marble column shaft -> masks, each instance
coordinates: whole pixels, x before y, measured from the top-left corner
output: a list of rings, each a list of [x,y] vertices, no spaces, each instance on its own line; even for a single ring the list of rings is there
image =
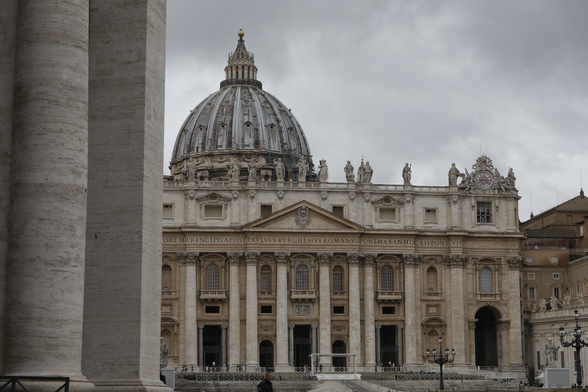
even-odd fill
[[[247,293],[246,298],[246,364],[248,369],[254,369],[258,364],[258,313],[257,308],[258,304],[257,297],[257,270],[258,254],[250,252],[245,255],[247,266],[247,285],[246,289]]]
[[[15,71],[17,16],[18,0],[8,0],[3,2],[0,8],[0,23],[3,27],[0,37],[0,46],[3,50],[0,62],[0,293],[6,293],[6,277],[8,253],[8,242],[9,234],[8,217],[10,206],[10,175],[11,141],[13,122],[13,110]],[[3,363],[4,357],[3,352],[5,335],[2,331],[0,335],[0,374],[3,374]],[[0,301],[0,326],[4,327],[5,317],[4,295]]]
[[[405,326],[406,334],[405,338],[407,342],[414,342],[412,346],[416,349],[407,350],[405,364],[412,365],[420,363],[421,353],[417,343],[421,342],[420,329],[420,312],[418,308],[417,295],[418,287],[415,280],[417,275],[417,270],[420,264],[418,258],[413,255],[405,255],[404,260],[405,270],[405,282],[411,282],[415,284],[407,284],[405,287],[406,298],[405,299]]]
[[[521,282],[520,272],[522,265],[522,259],[519,257],[512,257],[507,260],[508,266],[508,293],[509,297],[508,306],[508,315],[510,322],[508,326],[508,358],[505,365],[508,365],[512,367],[516,366],[520,368],[524,367],[523,362],[524,360],[521,356],[523,352],[522,332],[522,319],[520,303],[520,297],[521,289],[520,280]]]
[[[451,336],[447,336],[446,344],[451,344],[451,347],[456,349],[457,352],[455,360],[456,365],[465,363],[466,353],[466,343],[465,338],[466,334],[465,315],[465,299],[463,293],[465,292],[464,277],[464,268],[467,260],[464,256],[458,255],[446,256],[446,263],[450,268],[451,279],[443,279],[447,282],[451,282],[449,290],[451,291],[451,298],[448,316],[449,316]]]
[[[359,266],[360,255],[356,254],[351,254],[346,258],[348,259],[349,273],[349,353],[353,354],[357,354],[356,359],[356,364],[360,366],[363,364],[361,345],[361,320],[360,301]],[[352,362],[350,358],[348,362]]]
[[[331,353],[332,349],[331,344],[331,326],[330,291],[330,260],[331,256],[327,254],[319,254],[319,280],[320,284],[319,291],[319,353]],[[321,357],[319,363],[328,366],[332,363],[331,357]]]
[[[163,184],[162,180],[163,150],[166,2],[162,0],[131,2],[120,0],[102,0],[91,3],[90,32],[88,175],[88,199],[87,206],[85,292],[84,300],[83,373],[101,390],[116,392],[132,388],[148,390],[165,389],[160,380],[159,367],[161,320],[161,285]],[[63,3],[68,9],[79,2],[51,2],[52,6]],[[72,16],[69,10],[68,23],[83,19]]]
[[[288,303],[287,292],[288,288],[287,275],[289,255],[284,253],[277,253],[275,256],[277,268],[276,291],[276,369],[283,369],[288,366]]]
[[[229,273],[230,277],[229,282],[229,314],[228,337],[228,365],[233,366],[242,363],[241,356],[241,344],[240,287],[240,262],[242,258],[242,254],[238,253],[231,253],[228,255],[229,263]]]
[[[374,263],[374,255],[366,255],[364,259],[364,337],[365,341],[364,362],[366,366],[375,365],[377,364],[375,344],[376,343],[375,334],[375,329],[374,286],[374,271],[373,267]]]
[[[65,2],[48,2],[44,0],[18,1],[18,20],[16,34],[14,94],[10,199],[7,266],[5,331],[0,332],[4,339],[4,374],[70,376],[75,390],[88,390],[94,386],[82,376],[82,323],[84,307],[84,268],[88,166],[88,105],[89,1]]]
[[[181,260],[185,266],[186,283],[185,286],[185,319],[184,332],[185,346],[184,344],[185,354],[184,363],[188,365],[198,365],[198,341],[197,318],[197,284],[198,254],[192,253],[184,256]]]

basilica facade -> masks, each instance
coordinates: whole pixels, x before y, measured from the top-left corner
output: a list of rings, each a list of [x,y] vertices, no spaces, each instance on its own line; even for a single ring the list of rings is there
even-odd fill
[[[521,243],[523,236],[518,225],[518,194],[512,169],[503,177],[488,156],[472,157],[472,167],[463,171],[448,162],[447,187],[411,184],[411,165],[402,166],[402,184],[373,184],[370,163],[336,162],[337,170],[345,170],[346,182],[330,182],[326,159],[316,167],[302,127],[283,103],[262,88],[252,54],[245,49],[244,32],[239,31],[237,49],[230,54],[220,88],[197,105],[180,128],[170,164],[170,174],[164,177],[161,330],[170,365],[198,370],[214,367],[242,370],[265,368],[288,372],[316,365],[325,370],[341,370],[355,365],[358,371],[371,371],[389,366],[430,367],[425,352],[440,345],[456,350],[453,370],[483,368],[523,374],[523,339],[521,307]],[[311,364],[311,354],[322,354]]]

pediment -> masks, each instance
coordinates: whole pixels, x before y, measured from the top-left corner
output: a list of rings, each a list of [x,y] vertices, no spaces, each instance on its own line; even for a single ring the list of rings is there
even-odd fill
[[[265,217],[261,218],[249,223],[243,227],[243,231],[265,231],[269,230],[282,231],[311,231],[334,232],[364,232],[364,227],[349,220],[338,216],[307,201],[301,201],[297,203],[275,212]]]

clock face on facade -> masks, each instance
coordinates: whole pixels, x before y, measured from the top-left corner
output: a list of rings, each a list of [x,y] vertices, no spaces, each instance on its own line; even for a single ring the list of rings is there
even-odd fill
[[[486,171],[480,171],[476,174],[475,178],[475,182],[478,187],[483,189],[487,189],[491,187],[493,182],[493,176],[490,172]]]

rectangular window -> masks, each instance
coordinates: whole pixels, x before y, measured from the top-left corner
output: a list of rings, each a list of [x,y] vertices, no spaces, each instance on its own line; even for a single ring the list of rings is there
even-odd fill
[[[535,291],[535,287],[529,287],[528,290],[528,298],[531,299],[535,299],[536,297]]]
[[[380,208],[379,211],[379,220],[382,221],[388,221],[392,222],[397,221],[396,210],[397,212],[396,208]]]
[[[262,218],[267,216],[271,215],[273,208],[273,206],[271,205],[261,205],[260,208],[260,214]]]
[[[263,314],[272,314],[273,307],[270,305],[261,305],[260,308],[260,313]]]
[[[173,208],[173,204],[164,204],[163,207],[163,218],[166,219],[173,219],[174,217],[173,212],[174,214]]]
[[[382,314],[387,315],[391,315],[395,314],[395,307],[393,306],[383,306],[382,309]]]
[[[555,280],[559,280],[560,278],[560,274],[558,273],[552,273],[552,279]]]
[[[488,202],[478,202],[477,205],[476,215],[477,219],[477,223],[492,223],[492,203]]]
[[[342,206],[332,206],[332,213],[340,217],[344,217],[344,207]]]
[[[551,257],[551,263],[554,264],[558,264],[558,257],[554,256],[555,257]]]
[[[525,260],[526,263],[534,263],[535,261],[533,257],[526,257]]]
[[[204,208],[204,217],[207,218],[223,218],[223,206],[214,204],[212,205],[205,205]]]
[[[220,307],[218,306],[206,306],[205,308],[205,312],[209,314],[216,314],[220,313]]]
[[[530,273],[530,271],[527,275],[527,279],[530,280],[535,280],[535,273]]]
[[[424,213],[424,223],[437,223],[437,209],[431,208],[425,208]]]
[[[558,299],[560,298],[560,288],[558,287],[554,287],[553,290],[553,296]]]
[[[333,314],[345,314],[345,307],[343,306],[334,306],[333,309]]]
[[[580,285],[578,284],[576,284],[576,294],[577,296],[580,292]]]

